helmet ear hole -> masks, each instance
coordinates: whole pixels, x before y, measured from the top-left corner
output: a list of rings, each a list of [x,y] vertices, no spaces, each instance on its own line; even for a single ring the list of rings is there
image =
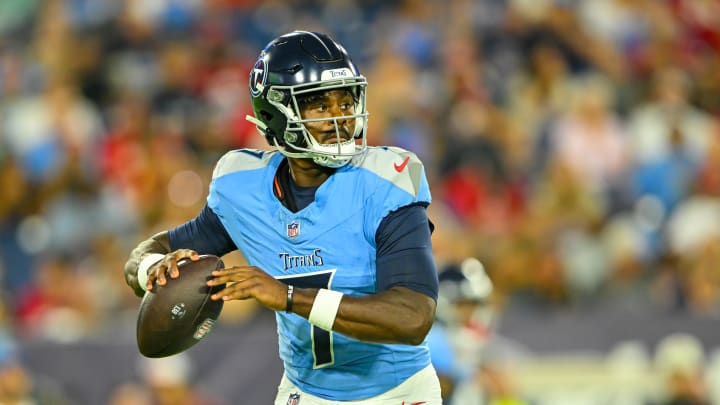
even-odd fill
[[[273,114],[265,110],[261,110],[260,113],[261,116],[263,120],[267,121],[271,121],[273,118]]]
[[[269,145],[273,146],[274,144],[273,139],[275,138],[273,129],[269,125],[261,130],[265,137]],[[273,118],[273,114],[265,110],[260,110],[258,113],[264,122],[268,123],[271,122]]]

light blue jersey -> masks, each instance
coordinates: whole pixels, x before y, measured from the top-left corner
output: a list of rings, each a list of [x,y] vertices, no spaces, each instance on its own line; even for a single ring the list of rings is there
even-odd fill
[[[275,172],[284,158],[280,153],[246,149],[228,152],[218,163],[213,174],[208,203],[250,265],[256,266],[289,284],[306,288],[327,288],[351,295],[360,296],[376,293],[376,251],[375,234],[383,218],[391,212],[414,203],[430,203],[431,198],[422,163],[410,152],[395,147],[373,147],[337,171],[317,189],[314,202],[295,214],[281,204],[273,192]],[[373,397],[398,385],[430,363],[430,355],[426,343],[417,346],[363,342],[315,327],[299,315],[278,311],[276,315],[279,339],[279,351],[288,379],[304,391],[322,398],[337,400],[349,400]]]

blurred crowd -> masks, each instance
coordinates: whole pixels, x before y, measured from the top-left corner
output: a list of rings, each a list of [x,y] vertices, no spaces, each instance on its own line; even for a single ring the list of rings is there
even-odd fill
[[[202,208],[214,162],[229,148],[268,146],[244,118],[250,112],[247,75],[260,49],[276,35],[295,29],[324,31],[345,45],[369,83],[369,144],[405,146],[423,158],[434,196],[430,215],[437,227],[433,240],[440,270],[469,256],[480,258],[494,284],[493,300],[497,308],[537,311],[604,306],[622,311],[675,312],[716,317],[720,314],[720,0],[349,0],[328,2],[312,0],[2,0],[0,6],[0,322],[11,335],[68,342],[101,333],[117,313],[136,311],[138,302],[122,279],[122,266],[131,247],[142,238],[193,217]]]

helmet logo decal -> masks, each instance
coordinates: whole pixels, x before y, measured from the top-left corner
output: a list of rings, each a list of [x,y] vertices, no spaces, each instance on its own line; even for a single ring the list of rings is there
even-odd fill
[[[348,68],[340,68],[327,70],[322,71],[321,76],[321,80],[327,80],[341,78],[350,78],[354,77],[352,71]]]
[[[267,77],[267,66],[262,56],[257,60],[250,74],[250,81],[249,85],[251,94],[254,98],[261,94],[264,89],[266,83]]]

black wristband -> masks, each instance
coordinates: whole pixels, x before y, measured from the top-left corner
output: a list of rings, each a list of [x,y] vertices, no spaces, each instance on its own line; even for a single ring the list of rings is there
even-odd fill
[[[286,308],[285,311],[286,313],[290,313],[292,312],[293,304],[293,300],[294,286],[292,285],[288,285],[287,292]]]

